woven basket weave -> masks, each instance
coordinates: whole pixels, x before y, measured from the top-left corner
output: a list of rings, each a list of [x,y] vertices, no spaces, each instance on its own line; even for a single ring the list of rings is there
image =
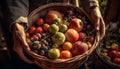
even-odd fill
[[[26,50],[26,53],[30,55],[30,56],[34,58],[34,63],[41,67],[45,69],[75,69],[82,65],[86,60],[87,62],[87,60],[92,53],[95,49],[97,46],[98,42],[98,38],[99,36],[97,32],[94,34],[96,34],[95,36],[95,40],[93,44],[92,48],[91,48],[86,52],[84,54],[73,57],[69,59],[57,59],[53,60],[48,58],[47,57],[36,54],[36,53],[29,50]],[[30,13],[30,14],[28,18],[30,27],[38,18],[38,17],[43,16],[45,15],[47,11],[52,9],[60,11],[65,11],[69,9],[73,9],[80,13],[82,13],[87,17],[88,17],[89,20],[90,18],[82,9],[77,7],[70,4],[64,3],[52,3],[50,4],[49,4],[39,7]]]

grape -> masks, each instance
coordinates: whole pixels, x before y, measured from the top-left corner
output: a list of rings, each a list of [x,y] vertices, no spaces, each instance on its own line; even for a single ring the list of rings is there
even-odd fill
[[[38,46],[40,42],[38,41],[34,41],[34,45]]]
[[[42,47],[41,44],[38,44],[38,49],[40,49]]]
[[[45,51],[41,49],[37,52],[39,52],[39,54],[43,56],[44,54],[45,56]]]
[[[33,42],[29,42],[28,44],[29,46],[33,46],[35,44]]]
[[[39,37],[39,41],[41,39],[42,35],[39,33],[35,34]]]
[[[68,16],[69,16],[73,15],[73,11],[72,10],[68,10],[70,11],[67,11]]]

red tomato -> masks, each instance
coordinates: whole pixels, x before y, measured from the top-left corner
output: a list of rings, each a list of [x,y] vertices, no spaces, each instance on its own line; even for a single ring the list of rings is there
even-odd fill
[[[45,21],[41,18],[37,19],[36,23],[38,26],[43,24],[44,22]]]
[[[72,53],[68,50],[63,50],[62,52],[61,50],[60,57],[60,58],[65,59],[71,58],[72,57]]]
[[[48,31],[48,30],[50,26],[50,25],[46,23],[46,24],[43,25],[43,27],[44,31]]]
[[[33,26],[32,26],[28,29],[28,33],[31,35],[35,32],[36,28]]]
[[[39,33],[44,31],[43,30],[41,26],[40,26],[36,28],[35,33]]]

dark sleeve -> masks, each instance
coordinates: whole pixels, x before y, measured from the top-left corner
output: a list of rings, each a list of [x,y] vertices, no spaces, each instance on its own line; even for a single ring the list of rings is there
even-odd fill
[[[10,10],[12,20],[14,21],[21,16],[27,17],[28,14],[29,4],[28,0],[7,0],[9,10]]]
[[[10,15],[10,18],[8,18],[12,20],[9,22],[11,24],[9,26],[11,32],[12,30],[13,24],[16,23],[23,23],[25,24],[21,24],[25,27],[23,28],[27,28],[28,24],[27,15],[28,17],[29,9],[29,1],[27,0],[7,0],[8,7]]]
[[[98,1],[99,0],[80,0],[82,6],[85,11],[90,12],[92,8],[99,6]]]

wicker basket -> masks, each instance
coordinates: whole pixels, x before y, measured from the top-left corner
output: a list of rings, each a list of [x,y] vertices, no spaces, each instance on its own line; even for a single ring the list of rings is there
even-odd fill
[[[120,45],[120,35],[118,34],[110,34],[109,32],[109,34],[105,36],[101,42],[100,42],[98,47],[96,48],[96,52],[99,60],[105,65],[107,65],[105,67],[109,69],[120,69],[120,64],[116,64],[112,62],[109,58],[102,54],[104,53],[100,52],[106,47],[106,42],[107,44],[108,40],[112,40],[110,39],[117,41]]]
[[[95,34],[95,40],[93,44],[92,48],[91,48],[86,52],[84,54],[73,57],[69,59],[57,59],[53,60],[48,58],[44,56],[39,55],[34,52],[33,52],[30,50],[25,50],[25,52],[34,58],[34,60],[35,64],[36,64],[41,67],[45,69],[76,69],[84,63],[88,59],[90,55],[95,49],[96,48],[99,41],[98,42],[98,38],[99,36],[97,31]],[[45,15],[45,14],[48,10],[53,9],[60,11],[65,11],[69,9],[73,9],[80,13],[83,13],[89,20],[89,16],[81,9],[75,6],[65,3],[50,3],[52,4],[48,4],[40,7],[36,9],[32,12],[30,13],[29,18],[29,23],[31,27],[32,23],[34,23],[39,16],[41,16]]]

